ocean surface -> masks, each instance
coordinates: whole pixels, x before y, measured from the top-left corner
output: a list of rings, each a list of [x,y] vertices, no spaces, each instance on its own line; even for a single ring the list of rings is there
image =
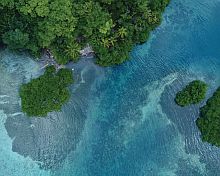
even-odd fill
[[[0,176],[220,176],[220,148],[201,142],[200,133],[195,125],[195,121],[199,114],[199,107],[204,105],[205,101],[198,105],[181,108],[175,105],[174,100],[175,94],[189,82],[195,79],[199,79],[208,83],[209,87],[207,98],[211,96],[220,83],[220,0],[172,0],[163,16],[163,23],[152,33],[148,42],[140,46],[136,46],[131,53],[131,58],[125,64],[108,68],[101,68],[94,64],[92,59],[82,59],[79,63],[68,66],[74,69],[75,84],[70,87],[72,96],[69,102],[63,107],[61,112],[52,112],[45,118],[28,118],[21,112],[20,99],[18,94],[19,86],[23,83],[42,74],[41,66],[25,53],[18,54],[5,50],[0,52]]]

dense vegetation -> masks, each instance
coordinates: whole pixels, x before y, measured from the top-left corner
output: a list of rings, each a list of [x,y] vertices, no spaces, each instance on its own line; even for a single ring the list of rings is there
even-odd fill
[[[28,116],[46,116],[48,112],[55,111],[59,111],[64,103],[68,100],[70,96],[69,92],[67,88],[72,82],[73,84],[73,79],[72,72],[68,69],[61,69],[57,72],[56,73],[55,67],[51,66],[49,67],[48,67],[43,75],[36,79],[34,79],[30,82],[26,84],[23,84],[20,89],[20,94],[22,102],[22,111],[27,113]]]
[[[66,63],[70,60],[76,61],[79,57],[79,52],[88,42],[96,53],[98,64],[105,66],[121,63],[128,58],[128,54],[134,44],[142,43],[148,38],[149,32],[157,26],[161,20],[161,15],[169,1],[170,0],[83,0],[0,0],[0,43],[6,44],[10,49],[19,50],[27,50],[36,55],[40,54],[42,48],[49,48],[59,63]]]
[[[197,80],[190,82],[185,88],[176,94],[175,101],[179,106],[185,106],[193,104],[197,104],[202,101],[205,97],[206,96],[207,88],[208,86],[204,82]]]
[[[71,60],[76,62],[79,57],[81,51],[88,43],[95,52],[98,64],[104,66],[119,64],[128,59],[128,55],[133,45],[145,42],[148,37],[150,32],[160,23],[162,13],[170,0],[84,0],[0,0],[0,46],[4,45],[12,50],[21,51],[25,50],[36,56],[40,56],[42,49],[49,49],[59,64],[65,64]],[[22,109],[30,116],[44,116],[49,112],[55,110],[59,110],[64,102],[69,98],[69,94],[66,88],[72,81],[71,72],[62,68],[57,74],[53,67],[49,67],[43,76],[33,80],[29,83],[22,86],[20,90],[20,94],[22,101]]]
[[[207,102],[205,106],[200,109],[200,118],[198,118],[196,122],[198,127],[201,132],[202,138],[202,140],[210,143],[219,147],[220,147],[220,86],[213,95]]]

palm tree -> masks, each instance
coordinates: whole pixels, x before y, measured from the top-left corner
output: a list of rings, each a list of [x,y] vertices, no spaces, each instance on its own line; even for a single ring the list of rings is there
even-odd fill
[[[112,45],[110,46],[114,46],[114,45],[117,40],[113,37],[111,37],[110,39],[109,37],[109,43]]]
[[[147,9],[146,12],[146,17],[149,23],[152,23],[153,19],[152,11],[149,9]]]
[[[119,37],[124,38],[126,35],[127,37],[127,29],[123,27],[121,27],[118,31],[118,33]]]
[[[80,55],[80,51],[81,47],[80,46],[77,42],[74,41],[72,42],[67,43],[67,45],[65,49],[65,52],[67,56],[74,60],[78,59],[79,55]]]
[[[104,38],[106,39],[104,39],[103,37],[102,42],[103,46],[107,48],[111,47],[110,46],[110,44],[109,39]]]
[[[159,19],[157,15],[155,13],[153,17],[153,22],[156,23],[160,22],[159,21]]]

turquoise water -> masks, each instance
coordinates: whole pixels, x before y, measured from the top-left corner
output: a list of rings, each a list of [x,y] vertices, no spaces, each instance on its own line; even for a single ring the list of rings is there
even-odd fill
[[[76,82],[71,88],[72,97],[69,103],[63,107],[62,111],[57,113],[50,113],[46,119],[29,119],[21,112],[18,91],[19,85],[40,74],[40,66],[26,55],[17,55],[4,50],[0,54],[0,142],[0,176],[61,176],[185,176],[220,176],[220,149],[206,143],[202,143],[199,136],[200,134],[195,124],[199,111],[199,107],[203,105],[205,101],[199,105],[182,108],[176,106],[173,100],[175,93],[191,80],[198,79],[206,81],[209,85],[208,98],[220,84],[220,10],[220,0],[173,0],[164,15],[164,20],[160,27],[152,33],[150,40],[145,44],[135,47],[131,55],[131,59],[123,65],[110,68],[101,68],[92,64],[91,60],[83,60],[73,66]]]

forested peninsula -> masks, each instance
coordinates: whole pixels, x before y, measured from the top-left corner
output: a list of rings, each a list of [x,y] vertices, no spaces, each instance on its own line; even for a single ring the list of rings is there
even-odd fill
[[[170,0],[119,0],[121,1],[113,0],[0,0],[0,13],[1,17],[0,24],[0,43],[7,45],[10,49],[17,50],[26,50],[35,55],[40,55],[43,48],[49,48],[58,62],[64,64],[71,60],[75,61],[79,59],[80,50],[84,48],[86,44],[90,44],[95,52],[97,59],[97,63],[103,66],[107,66],[115,64],[119,64],[128,59],[128,55],[134,45],[141,43],[146,41],[150,32],[161,22],[161,15]]]
[[[170,0],[87,0],[0,0],[0,45],[14,51],[27,52],[37,58],[41,56],[44,51],[48,51],[57,64],[66,64],[71,61],[76,62],[80,57],[81,52],[88,45],[95,54],[96,63],[102,66],[109,66],[122,63],[129,58],[129,53],[134,45],[146,42],[151,31],[160,24],[162,13]],[[49,89],[53,93],[44,93],[43,99],[40,91],[31,91],[37,87],[51,87],[55,82],[59,85],[61,85],[57,76],[53,73],[54,78],[47,82],[44,82],[48,75],[45,75],[23,86],[20,91],[20,95],[22,99],[22,106],[23,111],[30,115],[40,116],[46,114],[51,111],[60,110],[61,106],[68,98],[67,94],[60,94],[65,96],[60,98],[57,92],[65,90],[65,86],[61,87],[57,86],[53,89]],[[56,106],[47,107],[42,108],[41,105],[47,102],[61,102]],[[33,104],[35,108],[34,112],[29,109]],[[26,95],[33,93],[30,97]],[[31,101],[36,101],[39,103],[35,103]],[[71,74],[66,71],[69,76]]]
[[[200,116],[197,120],[196,122],[198,127],[201,132],[202,140],[210,143],[213,145],[220,147],[220,88],[219,86],[217,90],[216,90],[211,98],[209,98],[205,106],[203,106],[200,110]]]

